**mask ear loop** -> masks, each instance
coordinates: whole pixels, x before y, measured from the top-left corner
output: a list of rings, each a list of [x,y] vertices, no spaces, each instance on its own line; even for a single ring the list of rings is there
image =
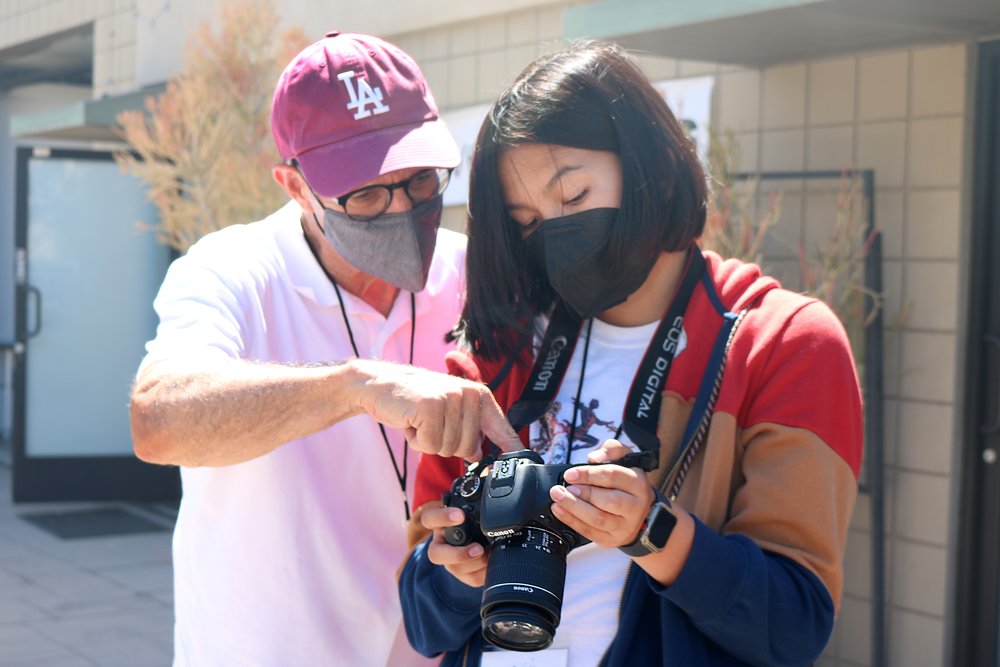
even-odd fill
[[[298,163],[294,158],[285,162],[289,166],[295,169],[312,198],[312,203],[316,205],[310,207],[313,219],[322,233],[324,229],[320,222],[316,207],[325,212],[326,208],[320,200],[318,196],[311,186],[299,167]]]
[[[312,198],[312,203],[316,205],[310,207],[311,211],[312,217],[318,228],[321,232],[325,232],[323,226],[320,222],[318,213],[316,207],[325,212],[327,209],[320,200],[319,196],[313,189],[299,167],[299,164],[295,158],[290,158],[282,163],[293,168],[302,180]]]

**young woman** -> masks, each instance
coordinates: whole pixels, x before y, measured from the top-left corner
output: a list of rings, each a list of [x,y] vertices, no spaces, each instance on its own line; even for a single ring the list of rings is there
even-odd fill
[[[498,650],[488,641],[517,649],[544,648],[530,664],[584,666],[809,665],[825,648],[840,600],[845,539],[855,499],[862,444],[862,404],[851,353],[841,325],[824,303],[786,291],[755,266],[701,252],[696,244],[705,221],[706,181],[691,142],[663,100],[630,58],[614,45],[584,42],[535,61],[497,101],[480,131],[470,177],[468,297],[456,334],[467,352],[449,358],[451,371],[489,383],[523,438],[551,464],[611,462],[633,451],[657,451],[660,466],[648,474],[636,467],[597,465],[570,468],[548,492],[551,516],[588,541],[562,556],[555,530],[542,544],[520,534],[502,538],[505,559],[518,548],[567,565],[559,617],[518,601],[503,622],[481,617],[485,581],[488,595],[534,572],[486,573],[498,543],[453,545],[445,539],[445,528],[463,523],[463,510],[441,506],[442,495],[465,470],[462,460],[425,457],[419,466],[412,552],[401,572],[400,589],[409,640],[424,655],[446,654],[442,665],[521,665],[521,654]]]

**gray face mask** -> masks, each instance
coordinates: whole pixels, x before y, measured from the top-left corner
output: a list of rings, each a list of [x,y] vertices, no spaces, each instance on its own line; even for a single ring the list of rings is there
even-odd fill
[[[426,282],[436,242],[436,236],[442,213],[442,196],[437,196],[401,213],[384,214],[370,221],[357,221],[340,212],[324,208],[324,235],[333,248],[354,267],[404,290],[415,292],[422,290]]]

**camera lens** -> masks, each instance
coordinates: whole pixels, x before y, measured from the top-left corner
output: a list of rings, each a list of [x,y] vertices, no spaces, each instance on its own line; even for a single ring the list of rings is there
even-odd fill
[[[554,634],[554,628],[549,624],[536,618],[530,618],[526,620],[513,620],[514,610],[510,609],[505,611],[505,615],[511,620],[497,620],[490,623],[486,631],[491,642],[498,646],[512,650],[529,651],[544,649],[551,644]]]
[[[518,651],[532,651],[544,649],[551,644],[560,619],[566,572],[566,544],[556,533],[534,526],[523,528],[509,536],[494,540],[490,547],[481,612],[483,634],[488,641],[501,648]]]

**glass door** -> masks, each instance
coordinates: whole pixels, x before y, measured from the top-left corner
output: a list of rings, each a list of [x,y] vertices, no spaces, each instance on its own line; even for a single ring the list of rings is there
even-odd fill
[[[13,488],[15,501],[64,500],[158,500],[178,497],[179,486],[177,470],[144,464],[133,456],[129,430],[128,403],[130,384],[143,354],[143,345],[155,332],[156,318],[151,304],[170,260],[170,251],[138,226],[157,219],[140,181],[122,173],[108,152],[20,148],[17,163],[17,340],[13,448]]]

